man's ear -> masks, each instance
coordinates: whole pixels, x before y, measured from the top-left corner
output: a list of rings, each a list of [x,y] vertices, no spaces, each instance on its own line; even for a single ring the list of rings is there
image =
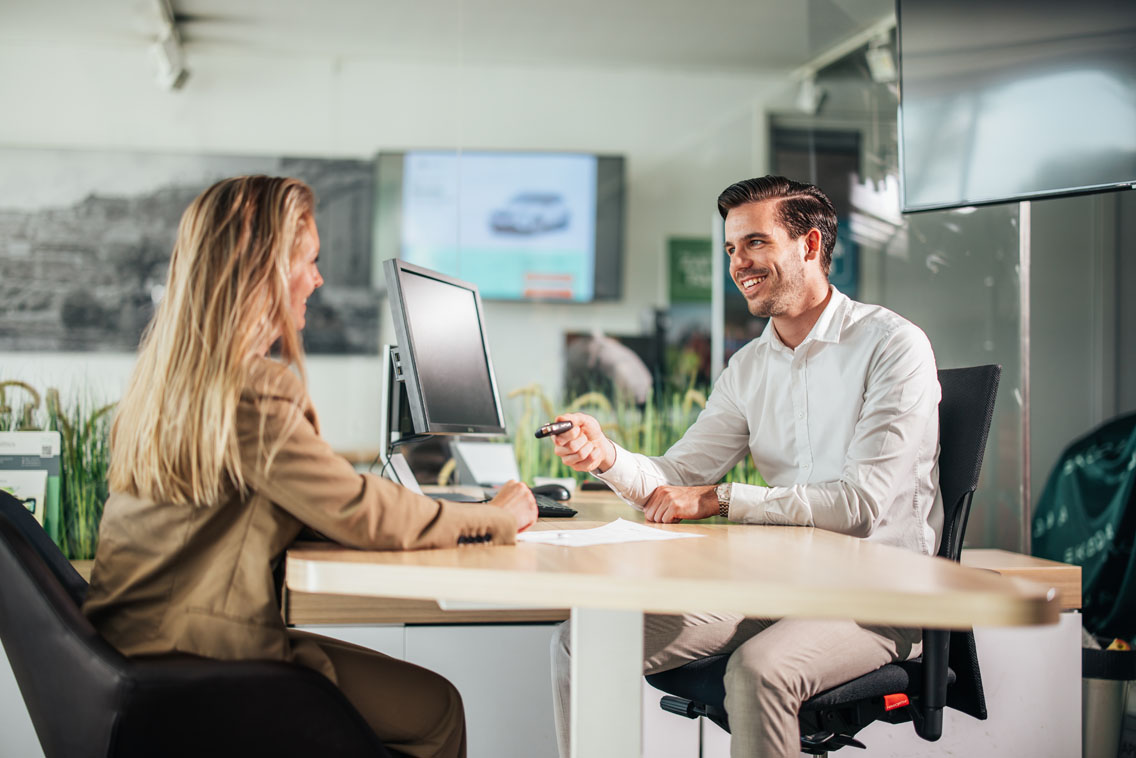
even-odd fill
[[[819,259],[821,250],[821,243],[822,241],[821,234],[818,229],[812,228],[804,236],[804,240],[806,247],[805,261]]]

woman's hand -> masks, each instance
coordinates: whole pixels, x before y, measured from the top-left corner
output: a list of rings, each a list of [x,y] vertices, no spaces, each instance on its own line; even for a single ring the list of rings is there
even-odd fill
[[[529,488],[520,482],[511,480],[501,487],[496,496],[488,502],[493,505],[503,508],[515,517],[518,532],[522,532],[529,528],[537,519],[537,509],[534,496]]]
[[[557,416],[556,421],[571,421],[574,427],[553,437],[555,445],[554,451],[566,465],[577,471],[588,472],[596,471],[600,473],[611,468],[615,461],[615,449],[613,444],[604,434],[598,421],[589,415],[580,413],[569,413]]]

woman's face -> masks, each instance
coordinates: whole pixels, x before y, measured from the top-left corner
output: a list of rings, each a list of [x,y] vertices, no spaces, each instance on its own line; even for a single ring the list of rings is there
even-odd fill
[[[320,247],[318,232],[314,219],[309,217],[301,226],[289,278],[290,310],[297,330],[302,330],[306,322],[306,301],[315,290],[324,283],[317,267]]]

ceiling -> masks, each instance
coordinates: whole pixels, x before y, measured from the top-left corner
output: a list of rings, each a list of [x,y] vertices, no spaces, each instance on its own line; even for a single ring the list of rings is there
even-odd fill
[[[217,51],[342,58],[369,58],[407,62],[636,66],[743,71],[795,68],[888,15],[895,9],[891,0],[506,0],[171,0],[188,58]],[[145,47],[160,28],[154,0],[0,0],[0,44],[49,44]]]

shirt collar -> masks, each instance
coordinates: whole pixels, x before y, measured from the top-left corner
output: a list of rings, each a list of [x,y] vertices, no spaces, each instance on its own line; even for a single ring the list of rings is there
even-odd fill
[[[840,341],[845,318],[849,303],[849,298],[830,284],[831,298],[806,339],[811,339],[815,341],[835,343]]]
[[[801,344],[801,346],[811,341],[835,343],[839,342],[844,321],[844,317],[850,299],[830,284],[829,286],[831,295],[829,301],[811,330]],[[769,319],[758,341],[763,342],[775,349],[783,351],[790,351],[777,334],[771,318]]]

